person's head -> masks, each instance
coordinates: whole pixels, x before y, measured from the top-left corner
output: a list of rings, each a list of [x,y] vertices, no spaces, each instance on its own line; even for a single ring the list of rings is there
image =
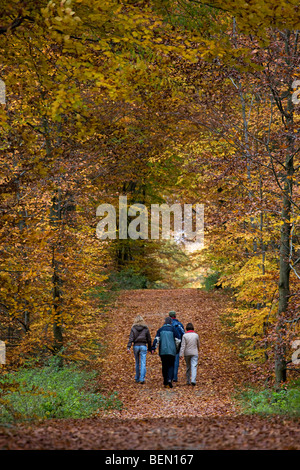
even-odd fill
[[[176,318],[176,312],[172,310],[172,311],[169,312],[169,316],[171,319]]]
[[[194,330],[194,327],[192,323],[188,323],[186,326],[186,330],[189,331],[190,330]]]
[[[134,320],[134,325],[145,325],[145,323],[143,317],[140,315],[138,315]]]
[[[172,320],[169,316],[165,318],[165,324],[172,324]]]

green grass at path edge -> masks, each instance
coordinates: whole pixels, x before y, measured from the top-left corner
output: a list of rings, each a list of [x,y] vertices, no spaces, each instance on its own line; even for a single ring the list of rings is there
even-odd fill
[[[271,415],[278,415],[300,418],[300,379],[287,385],[283,385],[280,391],[270,388],[266,388],[261,390],[250,388],[236,394],[235,399],[240,403],[243,413],[248,414]]]
[[[54,364],[41,368],[25,368],[15,372],[6,373],[0,377],[0,425],[19,422],[58,418],[85,418],[97,415],[98,411],[102,409],[122,409],[122,404],[115,392],[106,397],[97,391],[98,385],[96,380],[97,372],[86,371],[73,364],[59,370]]]

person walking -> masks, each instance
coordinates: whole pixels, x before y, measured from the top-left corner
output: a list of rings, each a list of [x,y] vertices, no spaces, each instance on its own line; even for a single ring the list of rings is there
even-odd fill
[[[159,349],[159,355],[161,359],[163,380],[163,383],[165,387],[169,386],[171,389],[173,386],[172,382],[174,374],[174,364],[176,353],[176,349],[178,344],[180,344],[180,340],[176,331],[172,325],[172,320],[168,315],[165,319],[164,325],[158,329],[152,346],[152,350],[155,351],[158,345]]]
[[[146,369],[146,359],[147,351],[152,352],[151,344],[152,344],[150,331],[144,320],[142,316],[138,315],[135,319],[130,332],[129,339],[127,346],[127,351],[130,352],[131,345],[133,344],[133,351],[135,359],[135,381],[138,383],[143,384],[145,383]]]
[[[185,332],[183,324],[176,318],[176,312],[172,310],[172,311],[169,312],[169,315],[172,320],[172,324],[177,332],[178,334],[179,339],[181,340],[183,335]],[[178,381],[179,358],[179,349],[175,356],[174,367],[174,372],[173,381],[176,382]]]
[[[198,363],[198,357],[200,345],[199,335],[194,331],[194,327],[192,323],[188,323],[186,326],[186,331],[182,338],[180,350],[179,354],[180,358],[184,356],[186,364],[186,377],[188,385],[192,384],[194,387],[196,384],[197,371]]]

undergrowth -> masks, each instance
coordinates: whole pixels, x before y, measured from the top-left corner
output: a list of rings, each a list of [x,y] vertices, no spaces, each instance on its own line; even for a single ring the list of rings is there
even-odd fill
[[[236,398],[241,404],[243,412],[247,414],[276,415],[284,415],[292,417],[300,417],[300,380],[294,382],[282,387],[280,391],[270,388],[266,388],[261,390],[253,389],[248,389],[238,394]]]
[[[97,415],[99,409],[121,409],[122,405],[115,392],[105,398],[97,389],[96,372],[82,370],[73,364],[60,369],[53,364],[42,368],[25,368],[18,371],[5,373],[0,378],[0,424],[51,418],[84,418]]]

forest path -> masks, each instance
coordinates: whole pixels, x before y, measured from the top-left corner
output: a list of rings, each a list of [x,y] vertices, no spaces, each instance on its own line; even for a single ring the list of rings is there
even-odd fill
[[[293,450],[300,450],[300,420],[291,420],[280,417],[267,418],[241,415],[232,397],[235,391],[248,382],[250,374],[240,361],[236,353],[222,332],[219,315],[228,302],[223,292],[208,293],[197,289],[177,289],[173,290],[148,290],[124,291],[107,313],[108,322],[105,331],[106,345],[100,381],[101,392],[108,396],[115,390],[123,404],[123,409],[104,412],[98,417],[82,419],[51,420],[30,426],[26,425],[0,433],[0,449],[19,450],[215,450]],[[137,314],[141,314],[149,327],[153,341],[156,331],[163,324],[165,316],[171,310],[176,310],[178,319],[185,325],[191,321],[199,335],[201,344],[196,387],[187,386],[185,378],[185,361],[180,362],[178,381],[172,389],[165,389],[163,385],[160,359],[157,353],[147,356],[147,370],[145,385],[135,383],[134,378],[135,367],[133,353],[128,354],[126,348],[132,323]]]
[[[226,297],[220,292],[209,293],[196,289],[174,289],[170,290],[146,290],[124,291],[117,301],[107,329],[107,355],[104,364],[101,382],[107,393],[115,389],[125,406],[121,413],[112,413],[127,418],[203,416],[236,414],[236,409],[231,397],[235,389],[247,379],[247,372],[241,364],[233,350],[223,337],[219,317],[220,311],[226,306]],[[165,318],[170,310],[176,310],[178,320],[182,322],[185,328],[188,322],[192,322],[196,331],[199,335],[201,345],[196,387],[186,386],[185,367],[185,360],[180,361],[178,380],[172,389],[164,389],[163,384],[160,359],[157,352],[153,355],[147,353],[147,371],[145,385],[136,384],[134,380],[135,370],[134,354],[125,353],[130,330],[136,315],[142,315],[150,330],[153,343],[156,332],[163,324]]]

